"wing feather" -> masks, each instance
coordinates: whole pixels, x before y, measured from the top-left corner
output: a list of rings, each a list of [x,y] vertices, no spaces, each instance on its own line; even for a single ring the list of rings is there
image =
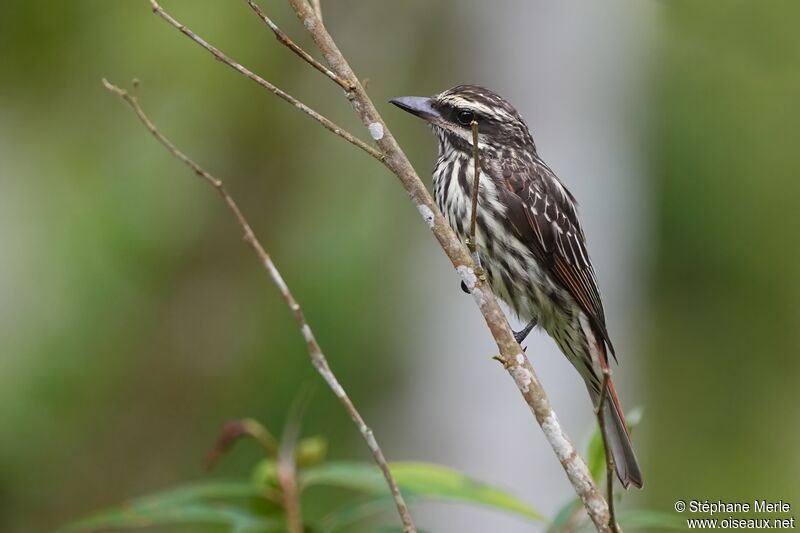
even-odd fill
[[[536,257],[541,260],[556,281],[563,286],[581,307],[607,344],[613,355],[614,351],[606,326],[605,316],[594,269],[589,258],[585,237],[578,215],[575,199],[554,174],[542,161],[538,160],[531,165],[504,164],[502,174],[507,183],[504,189],[510,193],[506,199],[509,219],[521,238],[529,244]],[[527,223],[527,227],[522,227],[521,219]]]

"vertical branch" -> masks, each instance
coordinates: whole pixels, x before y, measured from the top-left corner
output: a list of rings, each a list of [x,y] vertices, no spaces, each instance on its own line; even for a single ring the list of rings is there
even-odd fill
[[[281,489],[282,502],[286,515],[286,522],[288,533],[304,533],[301,510],[300,497],[300,492],[297,481],[296,454],[300,433],[301,419],[311,395],[307,393],[295,400],[294,404],[291,409],[283,433],[277,456],[276,469],[276,477]]]
[[[276,467],[276,474],[278,482],[281,488],[281,500],[286,516],[287,533],[304,533],[300,504],[300,497],[296,474],[296,468],[294,456],[289,456],[286,461],[281,455]]]
[[[478,122],[474,119],[471,123],[471,127],[473,143],[473,162],[474,178],[471,199],[471,214],[469,234],[467,245],[472,255],[473,262],[476,264],[476,268],[480,268],[479,257],[477,253],[476,231],[477,211],[479,196],[479,184],[481,171],[478,141]]]
[[[406,533],[417,533],[408,508],[390,471],[386,459],[371,430],[328,365],[327,360],[310,327],[299,304],[291,292],[281,274],[256,236],[251,226],[221,180],[209,173],[181,151],[159,131],[140,106],[137,97],[103,79],[103,83],[106,89],[120,97],[129,105],[146,128],[172,155],[191,168],[194,173],[208,182],[217,192],[226,204],[244,233],[244,240],[253,249],[263,266],[278,288],[292,313],[303,336],[313,365],[342,404],[361,434],[388,483]]]
[[[606,487],[607,493],[606,500],[608,504],[609,514],[609,528],[614,533],[619,533],[619,527],[616,520],[613,490],[615,471],[615,464],[613,456],[610,451],[607,432],[605,424],[605,415],[604,408],[609,393],[608,388],[610,377],[610,372],[608,368],[604,368],[600,394],[596,411],[598,422],[600,429],[603,442],[606,465]]]

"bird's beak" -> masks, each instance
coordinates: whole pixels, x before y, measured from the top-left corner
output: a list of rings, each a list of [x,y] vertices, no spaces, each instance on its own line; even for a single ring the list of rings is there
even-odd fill
[[[393,104],[402,109],[427,121],[431,121],[441,117],[440,113],[432,106],[432,99],[428,97],[405,96],[395,98],[389,101]]]

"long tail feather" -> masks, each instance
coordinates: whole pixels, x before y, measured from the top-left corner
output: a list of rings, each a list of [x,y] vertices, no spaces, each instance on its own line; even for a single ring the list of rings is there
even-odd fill
[[[617,475],[622,485],[626,488],[630,485],[640,488],[643,486],[643,479],[640,467],[634,451],[621,406],[612,381],[608,381],[608,396],[604,404],[604,424],[610,450],[615,466]]]

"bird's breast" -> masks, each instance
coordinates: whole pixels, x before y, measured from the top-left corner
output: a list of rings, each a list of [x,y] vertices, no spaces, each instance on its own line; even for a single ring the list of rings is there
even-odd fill
[[[480,177],[476,223],[476,242],[478,255],[494,293],[503,300],[520,316],[527,319],[541,316],[547,306],[546,295],[552,291],[552,282],[537,262],[533,253],[512,229],[506,215],[507,208],[500,199],[497,188],[502,181],[482,172]],[[468,156],[451,155],[439,157],[433,175],[433,190],[434,198],[450,226],[462,241],[466,241],[470,230],[474,176],[473,159]]]
[[[467,158],[459,155],[454,151],[439,158],[433,173],[433,192],[435,201],[450,225],[462,239],[466,238],[469,230],[471,203],[471,182],[473,174]]]

